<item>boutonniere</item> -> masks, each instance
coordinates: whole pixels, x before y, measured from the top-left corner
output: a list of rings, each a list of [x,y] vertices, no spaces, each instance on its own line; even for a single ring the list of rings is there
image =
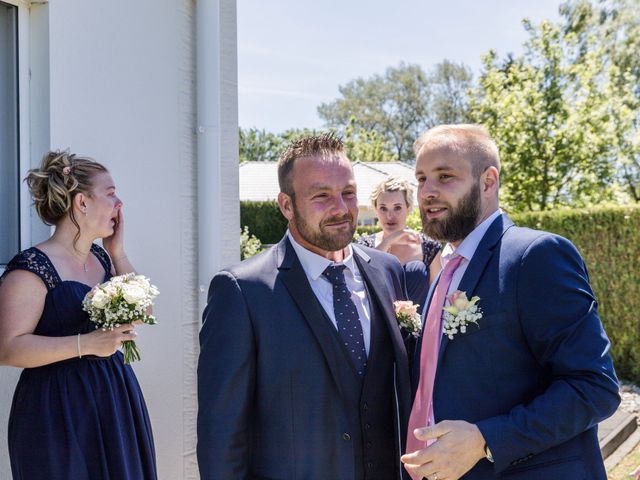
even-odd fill
[[[415,304],[411,301],[396,301],[393,303],[397,321],[400,326],[409,332],[415,337],[419,336],[421,329],[421,315],[417,312],[419,305]]]
[[[482,318],[482,312],[477,303],[481,298],[476,295],[469,300],[464,292],[457,290],[448,296],[449,302],[449,306],[443,308],[444,312],[443,319],[443,332],[451,341],[457,333],[466,333],[468,323],[475,323],[477,326],[477,321]]]

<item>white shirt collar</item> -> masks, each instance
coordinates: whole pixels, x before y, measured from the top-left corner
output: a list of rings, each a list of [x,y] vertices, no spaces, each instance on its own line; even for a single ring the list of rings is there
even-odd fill
[[[296,241],[288,229],[287,231],[287,235],[297,255],[304,270],[311,279],[317,280],[328,266],[334,264],[334,262],[305,248]],[[353,251],[350,243],[347,247],[348,254],[342,262],[335,263],[336,265],[343,264],[354,274],[357,270],[354,264]]]
[[[470,261],[474,254],[478,246],[488,229],[495,219],[503,213],[501,209],[499,208],[482,222],[468,235],[464,239],[456,249],[450,242],[446,244],[442,251],[442,265],[445,266],[448,261],[455,255],[461,256],[468,261]]]

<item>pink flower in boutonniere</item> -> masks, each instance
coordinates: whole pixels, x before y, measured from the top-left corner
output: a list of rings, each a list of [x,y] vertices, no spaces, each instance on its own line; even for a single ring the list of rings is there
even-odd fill
[[[418,337],[421,329],[421,315],[417,312],[419,305],[409,301],[395,301],[393,304],[397,320],[400,326],[416,337]]]
[[[443,308],[444,313],[443,318],[443,332],[451,341],[457,333],[466,333],[468,323],[475,323],[477,326],[477,321],[482,318],[482,312],[477,303],[480,299],[477,295],[468,300],[465,292],[457,290],[448,296],[449,301],[449,305]]]

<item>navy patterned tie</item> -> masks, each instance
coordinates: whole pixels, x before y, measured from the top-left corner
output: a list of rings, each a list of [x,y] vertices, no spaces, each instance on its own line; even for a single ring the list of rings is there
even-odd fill
[[[351,297],[351,293],[347,287],[345,280],[344,273],[345,265],[329,265],[322,274],[333,284],[333,301],[335,317],[338,331],[358,373],[359,376],[363,376],[366,368],[367,360],[362,327],[357,309]]]

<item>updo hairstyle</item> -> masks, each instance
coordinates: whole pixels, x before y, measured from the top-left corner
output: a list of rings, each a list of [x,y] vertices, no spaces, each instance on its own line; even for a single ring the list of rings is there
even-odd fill
[[[72,207],[74,197],[79,193],[90,196],[93,185],[92,179],[97,173],[109,172],[103,165],[88,157],[79,156],[65,151],[49,151],[44,155],[40,168],[30,169],[25,180],[31,193],[36,211],[41,219],[48,225],[56,225],[68,212],[72,221],[77,228],[79,235],[80,228],[75,218]]]

